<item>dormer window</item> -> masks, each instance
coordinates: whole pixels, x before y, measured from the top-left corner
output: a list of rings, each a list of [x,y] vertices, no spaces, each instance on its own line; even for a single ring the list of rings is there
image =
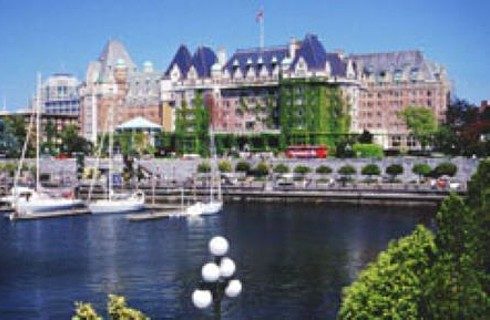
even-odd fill
[[[395,69],[394,76],[394,81],[397,82],[401,81],[402,79],[402,70],[398,69],[396,71]]]
[[[261,57],[259,57],[257,61],[257,64],[262,65],[263,63],[263,58]]]
[[[410,73],[410,77],[411,81],[416,81],[418,78],[419,70],[417,68],[413,68]]]
[[[278,60],[276,56],[273,56],[271,60],[272,65],[273,64],[277,64],[278,62]]]

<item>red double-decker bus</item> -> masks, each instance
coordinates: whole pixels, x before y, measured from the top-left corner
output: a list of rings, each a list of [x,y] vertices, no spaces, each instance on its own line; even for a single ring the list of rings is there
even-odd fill
[[[328,155],[328,148],[324,145],[295,145],[289,146],[286,150],[286,157],[291,158],[326,158]]]

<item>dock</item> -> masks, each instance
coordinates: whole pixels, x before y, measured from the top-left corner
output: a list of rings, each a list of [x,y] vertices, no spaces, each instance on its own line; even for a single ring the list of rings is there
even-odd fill
[[[181,217],[186,215],[181,211],[154,211],[149,213],[133,214],[127,215],[126,218],[129,221],[136,222],[153,220],[164,219],[174,217]]]

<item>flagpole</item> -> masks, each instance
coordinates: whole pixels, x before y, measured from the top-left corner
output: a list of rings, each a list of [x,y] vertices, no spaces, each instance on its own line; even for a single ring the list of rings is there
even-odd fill
[[[264,47],[264,12],[263,7],[261,7],[260,12],[261,16],[260,17],[260,48],[263,49]]]

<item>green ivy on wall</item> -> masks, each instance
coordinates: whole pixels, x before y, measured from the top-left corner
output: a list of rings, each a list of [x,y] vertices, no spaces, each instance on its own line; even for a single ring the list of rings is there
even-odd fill
[[[280,96],[279,115],[281,131],[281,147],[285,149],[288,145],[299,144],[325,144],[332,148],[341,135],[348,134],[350,123],[350,119],[348,111],[348,107],[343,98],[340,90],[338,86],[329,84],[321,79],[288,79],[280,81]]]

